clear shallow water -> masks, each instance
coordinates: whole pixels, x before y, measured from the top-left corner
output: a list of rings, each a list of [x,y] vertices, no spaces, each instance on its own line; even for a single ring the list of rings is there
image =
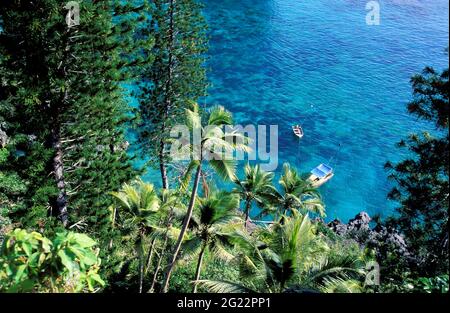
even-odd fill
[[[205,0],[205,12],[210,26],[211,44],[209,65],[211,86],[206,104],[222,104],[234,113],[236,124],[279,124],[279,173],[284,162],[290,162],[303,173],[335,156],[336,176],[321,188],[329,219],[337,217],[345,221],[364,209],[370,214],[389,215],[394,204],[385,199],[390,187],[383,166],[387,160],[395,161],[402,157],[395,144],[409,133],[430,127],[407,115],[406,104],[411,99],[410,77],[429,64],[440,70],[448,65],[448,58],[443,51],[448,45],[448,2],[444,0],[423,1],[401,0],[381,1],[381,26],[366,26],[365,0]],[[300,122],[304,124],[305,138],[299,143],[292,135],[291,126]],[[339,143],[342,147],[337,155]]]

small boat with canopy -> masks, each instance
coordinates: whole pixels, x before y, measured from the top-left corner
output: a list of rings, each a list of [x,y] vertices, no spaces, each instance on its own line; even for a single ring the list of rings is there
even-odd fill
[[[334,175],[334,173],[333,168],[328,165],[322,163],[311,171],[311,175],[309,176],[308,180],[314,188],[315,187],[319,187],[331,179]]]
[[[296,136],[300,138],[303,138],[304,134],[302,127],[299,125],[295,125],[297,126],[292,126],[293,131]]]

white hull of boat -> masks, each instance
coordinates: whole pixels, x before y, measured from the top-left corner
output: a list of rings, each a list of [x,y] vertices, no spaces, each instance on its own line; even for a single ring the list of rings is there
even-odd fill
[[[311,186],[317,188],[321,186],[333,178],[334,174],[335,173],[332,173],[323,178],[320,178],[314,175],[311,175],[308,179],[308,180],[311,184]]]
[[[304,134],[303,130],[300,126],[296,125],[298,126],[292,126],[293,131],[295,135],[299,138],[303,138]]]

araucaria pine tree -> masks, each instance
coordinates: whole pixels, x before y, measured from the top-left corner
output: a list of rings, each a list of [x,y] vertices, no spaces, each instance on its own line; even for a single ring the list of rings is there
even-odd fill
[[[138,130],[140,147],[153,165],[158,165],[161,173],[162,187],[168,190],[169,182],[167,164],[170,160],[168,155],[169,137],[170,128],[181,120],[188,101],[195,101],[206,94],[206,72],[204,64],[207,47],[206,24],[201,12],[202,6],[198,0],[154,0],[148,14],[152,16],[150,31],[154,34],[155,43],[151,51],[155,58],[153,63],[144,68],[138,91],[140,119]]]
[[[130,118],[121,83],[131,79],[135,68],[150,61],[151,57],[140,54],[136,46],[144,46],[152,41],[150,37],[134,38],[137,22],[145,22],[144,5],[140,0],[139,5],[125,4],[121,1],[83,1],[78,3],[55,0],[29,1],[5,0],[0,7],[0,69],[1,78],[0,101],[0,127],[8,138],[8,161],[0,163],[0,172],[15,173],[26,188],[5,196],[13,201],[22,200],[18,206],[12,206],[10,214],[27,226],[46,225],[56,217],[66,226],[75,224],[87,232],[99,233],[111,199],[106,191],[119,189],[120,185],[136,175],[127,152],[125,133]]]
[[[433,135],[425,131],[421,134],[413,134],[406,140],[400,142],[399,147],[410,151],[410,157],[396,164],[387,163],[385,167],[391,171],[390,178],[397,184],[389,194],[389,198],[398,202],[397,214],[388,220],[389,225],[396,228],[404,234],[413,257],[409,262],[413,277],[434,277],[440,275],[448,275],[449,267],[448,261],[449,255],[448,213],[449,197],[449,69],[439,72],[429,67],[424,69],[422,74],[414,76],[411,80],[414,98],[408,105],[409,112],[419,118],[434,123],[429,127],[434,131]]]

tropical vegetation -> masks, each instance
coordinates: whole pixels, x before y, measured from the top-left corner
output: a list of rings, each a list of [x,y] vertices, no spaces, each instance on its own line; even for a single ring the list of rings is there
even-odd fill
[[[386,168],[396,187],[387,196],[398,204],[396,214],[386,220],[377,220],[374,226],[404,240],[408,251],[399,252],[390,240],[374,242],[367,233],[357,232],[341,235],[331,230],[325,222],[327,208],[319,191],[292,165],[284,163],[281,175],[266,171],[257,163],[237,163],[231,156],[239,152],[251,152],[250,138],[233,128],[233,114],[222,106],[203,107],[198,104],[207,93],[206,67],[207,29],[200,0],[82,1],[79,25],[67,25],[67,8],[58,0],[27,1],[1,0],[0,13],[0,292],[133,292],[137,293],[196,292],[319,293],[382,292],[448,292],[448,185],[449,175],[448,70],[440,71],[429,68],[412,79],[413,99],[408,106],[409,112],[431,125],[428,132],[413,135],[398,146],[409,151],[408,157],[397,163],[387,163]],[[180,123],[194,138],[179,143],[170,136],[170,131]],[[160,177],[145,180],[144,171],[150,167],[159,171]],[[131,88],[138,103],[128,104]]]

